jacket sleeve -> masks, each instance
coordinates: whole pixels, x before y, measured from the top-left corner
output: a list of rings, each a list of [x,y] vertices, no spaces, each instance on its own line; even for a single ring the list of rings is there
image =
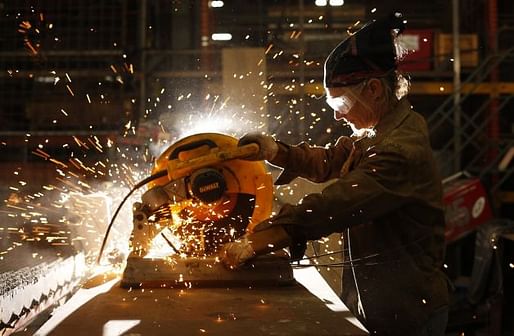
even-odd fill
[[[358,167],[324,189],[321,193],[311,194],[305,197],[299,205],[284,205],[277,216],[273,217],[270,221],[270,225],[282,225],[295,242],[317,239],[335,232],[341,232],[348,227],[370,221],[398,208],[415,199],[415,188],[412,184],[412,176],[409,176],[409,167],[410,163],[405,154],[393,146],[388,146],[380,148],[374,148],[366,153],[366,157],[362,159]]]
[[[333,178],[338,177],[342,166],[348,157],[353,145],[353,141],[347,137],[340,137],[335,145],[324,147],[312,146],[304,142],[297,145],[292,146],[279,142],[279,151],[275,159],[270,162],[284,169],[275,184],[280,185],[289,183],[297,177],[302,177],[318,183],[327,181]]]

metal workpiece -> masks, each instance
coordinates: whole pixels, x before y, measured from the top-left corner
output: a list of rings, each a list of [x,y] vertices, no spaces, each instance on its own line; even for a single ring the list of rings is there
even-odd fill
[[[134,258],[128,261],[120,285],[125,288],[162,288],[207,287],[226,287],[285,286],[294,284],[293,272],[287,256],[267,255],[256,258],[251,262],[237,270],[229,270],[218,261],[216,257],[198,258],[190,257],[186,258],[176,257],[171,257],[164,259]]]

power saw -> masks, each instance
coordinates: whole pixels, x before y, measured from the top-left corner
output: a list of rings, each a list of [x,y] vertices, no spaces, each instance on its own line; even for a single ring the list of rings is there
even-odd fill
[[[257,153],[259,149],[257,143],[238,147],[238,140],[227,135],[215,133],[202,133],[183,138],[169,147],[157,158],[150,177],[140,182],[136,187],[147,184],[149,189],[141,196],[141,201],[133,204],[133,227],[131,237],[131,250],[122,280],[122,287],[154,287],[188,285],[236,284],[241,285],[260,283],[293,281],[291,268],[287,259],[270,256],[259,258],[248,268],[235,272],[226,270],[217,260],[217,254],[222,245],[236,239],[270,216],[273,203],[273,180],[263,161],[249,161],[244,158]],[[148,254],[157,235],[161,236],[174,251],[170,256],[149,259]],[[107,233],[100,253],[99,260],[107,238]]]

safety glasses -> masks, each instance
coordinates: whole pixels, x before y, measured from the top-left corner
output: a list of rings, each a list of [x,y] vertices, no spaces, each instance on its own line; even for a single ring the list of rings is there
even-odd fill
[[[340,114],[344,115],[347,114],[354,105],[356,100],[355,98],[349,95],[342,95],[344,96],[333,97],[327,96],[326,101],[329,106],[335,111],[336,111]]]
[[[364,81],[356,85],[357,86],[348,87],[345,93],[339,96],[334,97],[330,96],[327,96],[326,101],[329,106],[334,110],[334,118],[337,120],[341,120],[352,108],[355,104],[358,99],[357,95],[361,93],[367,82],[368,81]]]

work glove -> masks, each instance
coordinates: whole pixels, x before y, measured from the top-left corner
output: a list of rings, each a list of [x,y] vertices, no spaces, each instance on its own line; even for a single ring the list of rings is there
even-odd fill
[[[278,241],[280,246],[280,241],[283,241],[285,236],[287,238],[290,256],[291,260],[296,261],[302,259],[305,254],[307,239],[303,230],[297,225],[282,225],[282,223],[287,224],[291,224],[290,218],[294,218],[294,207],[290,204],[285,204],[280,210],[278,215],[273,218],[273,226],[272,221],[268,220],[263,221],[255,225],[252,232],[256,233],[263,232],[272,232],[271,229],[279,231],[273,231],[276,236],[275,241]],[[265,243],[261,242],[261,246]],[[253,239],[258,241],[260,239]],[[260,235],[256,236],[260,238]]]
[[[259,161],[263,160],[270,161],[274,159],[277,154],[279,149],[278,145],[273,137],[269,135],[265,135],[260,133],[249,133],[241,137],[238,143],[238,146],[248,145],[246,144],[254,143],[258,144],[259,148],[259,152],[251,156],[245,158],[245,160],[255,161]]]
[[[260,231],[246,234],[236,241],[225,244],[222,248],[220,254],[220,259],[224,266],[230,269],[237,269],[248,261],[257,256],[266,254],[283,248],[289,246],[290,242],[290,238],[282,226],[269,226]]]
[[[247,261],[255,256],[255,252],[248,239],[247,235],[243,235],[239,240],[225,244],[222,248],[220,255],[221,262],[229,269],[235,269],[240,267]]]

